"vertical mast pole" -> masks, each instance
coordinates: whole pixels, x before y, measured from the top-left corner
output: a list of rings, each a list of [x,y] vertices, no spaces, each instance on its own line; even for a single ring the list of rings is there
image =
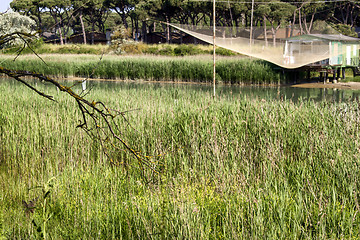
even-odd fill
[[[216,32],[216,25],[215,9],[216,11],[215,4],[215,0],[213,0],[213,97],[215,97],[216,91],[215,87],[216,81],[216,48],[215,44]]]
[[[252,44],[252,40],[253,32],[252,34],[253,30],[253,16],[254,4],[254,0],[252,0],[252,5],[251,16],[251,20],[250,35],[250,52],[251,50]]]

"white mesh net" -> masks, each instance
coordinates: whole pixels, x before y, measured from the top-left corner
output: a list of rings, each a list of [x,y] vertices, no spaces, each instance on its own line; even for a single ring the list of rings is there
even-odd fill
[[[351,65],[358,64],[359,52],[359,42],[357,38],[349,37],[337,33],[328,27],[322,29],[315,29],[311,34],[301,35],[296,26],[289,26],[285,28],[280,28],[275,30],[270,28],[267,29],[258,27],[251,30],[249,28],[225,27],[216,27],[216,32],[215,45],[241,54],[268,61],[284,68],[292,69],[301,67],[310,64],[322,62],[324,64],[344,64],[341,59],[350,51]],[[212,45],[213,43],[213,31],[212,27],[174,24],[169,24],[173,27]]]

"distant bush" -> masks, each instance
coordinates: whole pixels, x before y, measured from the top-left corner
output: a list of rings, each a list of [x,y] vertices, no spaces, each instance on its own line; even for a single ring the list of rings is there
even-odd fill
[[[199,48],[194,45],[188,44],[190,45],[181,44],[174,48],[174,55],[177,56],[181,56],[194,55],[199,54],[204,52]]]
[[[119,26],[114,32],[111,38],[112,38],[111,43],[111,48],[115,54],[141,54],[146,48],[145,44],[140,43],[136,42],[132,39],[131,40],[131,35],[130,31],[123,26]]]
[[[220,48],[216,48],[216,53],[217,55],[228,56],[233,56],[238,55],[238,54],[230,50],[223,48],[218,47]]]
[[[145,51],[144,53],[149,54],[151,54],[156,55],[158,52],[158,48],[154,46],[150,47],[148,47]]]
[[[141,54],[145,52],[148,47],[146,44],[139,42],[131,42],[133,43],[129,43],[123,44],[122,43],[121,48],[123,52],[123,53],[130,54]]]
[[[155,45],[151,45],[147,47],[144,51],[144,53],[149,54],[157,55],[170,56],[188,56],[202,54],[211,54],[213,53],[212,48],[212,46],[199,45],[189,44],[172,45],[166,44],[159,44]],[[217,55],[226,56],[234,56],[239,54],[223,48],[218,47],[217,49],[216,47],[216,53]]]
[[[111,44],[114,46],[125,43],[126,41],[130,40],[131,34],[130,30],[125,28],[125,27],[122,25],[115,29],[111,37]]]
[[[169,45],[165,45],[164,47],[159,49],[158,52],[159,55],[172,56],[176,55],[174,53],[174,52],[173,48]]]
[[[74,45],[70,44],[72,45],[63,45],[58,48],[57,47],[56,53],[65,54],[88,54],[92,53],[95,54],[98,52],[93,49],[87,48],[86,45],[82,46],[78,45]]]

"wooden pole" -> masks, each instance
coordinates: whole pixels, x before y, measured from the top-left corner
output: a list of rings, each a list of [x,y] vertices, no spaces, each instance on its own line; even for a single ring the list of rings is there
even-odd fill
[[[216,48],[215,43],[216,35],[216,19],[215,14],[216,10],[215,5],[215,0],[213,0],[213,97],[215,97],[216,93],[216,87],[215,89],[216,81]]]
[[[252,0],[252,4],[251,17],[251,21],[250,36],[250,52],[251,50],[252,44],[252,40],[253,32],[252,34],[253,30],[253,16],[254,4],[254,0]]]

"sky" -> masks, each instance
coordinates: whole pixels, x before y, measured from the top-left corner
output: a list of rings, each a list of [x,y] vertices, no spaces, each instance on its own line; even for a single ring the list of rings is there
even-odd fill
[[[12,0],[0,0],[0,12],[2,12],[6,11],[9,7],[10,2],[12,2]]]

